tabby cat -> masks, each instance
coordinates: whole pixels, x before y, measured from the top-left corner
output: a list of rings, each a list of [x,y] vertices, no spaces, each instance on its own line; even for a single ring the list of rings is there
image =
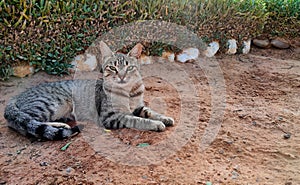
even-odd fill
[[[137,44],[127,55],[113,52],[102,40],[100,44],[100,49],[102,57],[102,63],[101,70],[103,77],[96,80],[76,80],[62,81],[42,84],[27,90],[10,100],[5,110],[4,116],[8,122],[8,126],[13,129],[24,135],[31,136],[45,140],[60,140],[74,135],[80,132],[82,128],[80,125],[71,127],[66,123],[69,121],[84,121],[88,114],[92,115],[96,113],[95,119],[98,124],[108,129],[133,128],[140,130],[159,131],[164,131],[166,126],[172,126],[175,121],[171,118],[157,113],[149,108],[144,106],[143,101],[144,87],[140,73],[137,59],[140,55],[143,47],[141,44]],[[89,99],[90,104],[80,98],[80,94],[84,94]]]

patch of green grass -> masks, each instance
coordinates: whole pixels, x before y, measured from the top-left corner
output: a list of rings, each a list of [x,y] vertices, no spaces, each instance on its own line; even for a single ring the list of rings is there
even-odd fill
[[[43,70],[50,74],[54,74],[58,75],[67,74],[70,61],[77,55],[82,53],[98,36],[114,27],[140,20],[159,20],[168,21],[182,25],[193,31],[208,42],[217,39],[223,42],[230,38],[236,38],[241,40],[258,36],[262,34],[267,34],[273,36],[299,37],[299,30],[300,20],[299,16],[300,0],[185,0],[155,0],[151,1],[145,0],[108,0],[104,1],[92,0],[0,0],[0,66],[10,68],[21,63],[26,63],[35,66],[36,71]],[[148,43],[146,53],[160,55],[163,50],[177,50],[163,43]],[[10,74],[9,70],[0,72],[5,76]]]

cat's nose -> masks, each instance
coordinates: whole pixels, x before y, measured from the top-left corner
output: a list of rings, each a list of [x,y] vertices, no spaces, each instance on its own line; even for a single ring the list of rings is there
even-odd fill
[[[126,76],[126,73],[123,72],[119,72],[118,75],[118,76],[122,82],[125,78]]]

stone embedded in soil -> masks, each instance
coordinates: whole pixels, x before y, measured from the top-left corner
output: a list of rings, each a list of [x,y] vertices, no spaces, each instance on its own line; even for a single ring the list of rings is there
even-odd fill
[[[262,48],[268,48],[270,45],[270,43],[268,39],[261,40],[259,39],[255,39],[252,41],[254,45],[259,47]]]
[[[220,47],[219,43],[217,41],[213,41],[215,42],[211,42],[210,45],[209,43],[207,48],[204,52],[205,56],[208,57],[213,57],[218,51]]]
[[[66,171],[68,174],[72,172],[73,171],[75,170],[71,167],[68,167],[66,170]]]
[[[199,50],[196,48],[189,48],[185,49],[180,53],[176,56],[176,60],[180,62],[184,63],[188,61],[197,59],[199,55]]]
[[[171,62],[174,62],[175,58],[175,54],[171,52],[166,52],[166,51],[162,53],[162,58],[164,58]]]
[[[250,39],[246,41],[243,41],[242,48],[242,53],[244,54],[248,54],[250,52],[251,46],[251,39]]]
[[[274,48],[275,47],[279,49],[288,49],[290,47],[290,43],[289,45],[288,41],[285,40],[280,38],[275,38],[277,39],[273,39],[271,42],[271,44]]]
[[[77,70],[78,71],[94,71],[96,69],[97,65],[97,60],[95,55],[87,54],[85,55],[80,55],[76,56],[72,62],[70,63],[73,65],[73,69]]]
[[[48,163],[44,161],[40,163],[40,166],[48,166]]]
[[[23,66],[19,66],[13,67],[13,74],[14,76],[22,78],[28,75],[30,75],[34,73],[34,67],[33,67],[29,65],[25,65]]]
[[[235,39],[231,39],[227,41],[228,49],[226,53],[227,54],[231,55],[236,53],[237,51],[237,41]]]
[[[284,139],[289,139],[291,137],[291,133],[285,133],[284,135]]]
[[[141,65],[143,65],[152,64],[152,60],[151,57],[147,56],[143,54],[142,54],[138,61],[139,61]]]

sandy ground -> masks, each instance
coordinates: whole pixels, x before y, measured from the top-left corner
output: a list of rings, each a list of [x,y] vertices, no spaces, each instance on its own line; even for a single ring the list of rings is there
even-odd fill
[[[226,100],[224,104],[224,117],[220,119],[215,128],[221,125],[220,130],[214,130],[210,138],[213,142],[203,149],[202,140],[214,114],[220,116],[222,112],[214,111],[213,95],[219,92],[213,90],[214,84],[208,80],[213,75],[205,73],[201,64],[193,63],[180,64],[170,63],[156,63],[149,66],[142,67],[146,88],[145,103],[159,112],[175,117],[176,125],[160,133],[139,131],[126,129],[113,131],[104,130],[91,123],[87,123],[83,132],[75,137],[62,141],[48,141],[44,142],[34,141],[22,136],[7,128],[3,114],[4,108],[9,98],[28,87],[45,82],[73,78],[69,76],[61,78],[40,73],[22,79],[12,78],[7,82],[1,82],[0,91],[0,184],[205,184],[210,182],[215,185],[220,184],[278,184],[293,185],[300,184],[300,59],[299,50],[266,50],[254,49],[249,55],[217,56],[216,61],[218,65],[213,64],[209,67],[220,67],[225,84],[222,94]],[[63,152],[60,148],[70,142],[70,146]]]

